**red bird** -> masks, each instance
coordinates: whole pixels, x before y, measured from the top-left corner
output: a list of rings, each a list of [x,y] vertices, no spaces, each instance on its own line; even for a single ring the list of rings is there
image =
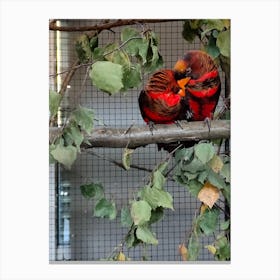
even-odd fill
[[[188,51],[182,59],[178,60],[173,69],[175,73],[174,77],[178,80],[186,76],[191,77],[185,88],[185,106],[187,107],[188,115],[186,119],[190,121],[200,121],[212,119],[219,99],[221,88],[221,83],[217,66],[215,64],[214,60],[205,52],[197,50],[191,50],[193,51]]]
[[[175,78],[175,71],[166,69],[155,72],[150,78],[147,83],[145,87],[141,92],[138,100],[141,113],[143,118],[145,122],[149,123],[162,124],[168,124],[180,119],[183,119],[184,117],[183,111],[185,106],[183,100],[185,94],[184,85],[189,79],[183,79],[184,74],[180,73],[181,79],[181,85]]]
[[[189,78],[184,78],[182,74],[180,74],[180,80],[177,81],[175,78],[175,72],[172,70],[166,69],[155,72],[150,78],[147,83],[145,87],[141,92],[138,100],[141,113],[144,120],[146,122],[149,124],[151,131],[152,129],[152,124],[168,124],[173,123],[179,120],[185,119],[186,113],[187,115],[185,100],[184,102],[185,90],[185,85],[189,80]],[[170,152],[174,150],[178,145],[178,143],[172,143],[166,144],[158,143],[158,151],[162,148]]]

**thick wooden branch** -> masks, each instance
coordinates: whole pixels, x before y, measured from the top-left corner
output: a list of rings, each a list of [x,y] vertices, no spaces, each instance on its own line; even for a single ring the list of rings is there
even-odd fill
[[[91,135],[87,139],[90,143],[90,145],[84,144],[84,148],[100,147],[121,148],[127,147],[130,148],[134,148],[154,143],[168,143],[180,141],[189,141],[207,139],[230,138],[230,121],[224,120],[211,121],[210,133],[207,126],[204,122],[186,122],[182,121],[181,124],[182,128],[174,124],[162,125],[164,124],[156,125],[151,133],[149,126],[133,126],[128,129],[122,128],[98,128],[94,129]],[[51,143],[60,132],[58,128],[50,128],[50,141]]]
[[[58,31],[78,32],[81,31],[96,31],[109,30],[112,28],[122,26],[137,24],[152,23],[168,22],[175,21],[179,21],[176,19],[118,19],[120,20],[110,21],[102,24],[85,26],[57,26],[56,24],[56,20],[51,20],[49,24],[49,30]]]

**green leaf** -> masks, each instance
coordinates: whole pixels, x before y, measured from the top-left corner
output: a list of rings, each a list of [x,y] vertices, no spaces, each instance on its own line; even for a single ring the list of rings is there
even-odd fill
[[[225,163],[222,168],[220,172],[220,174],[224,179],[225,177],[225,181],[228,183],[230,183],[230,163]]]
[[[157,46],[150,43],[147,53],[147,61],[144,65],[144,68],[146,72],[153,72],[159,68],[163,66],[163,61],[162,57],[158,51],[158,47]]]
[[[200,172],[197,178],[198,181],[203,184],[205,183],[207,177],[208,177],[209,172],[208,168],[207,170]]]
[[[159,37],[155,32],[151,31],[150,34],[150,36],[152,40],[152,44],[156,46],[158,46],[160,41],[159,38]]]
[[[49,144],[49,164],[54,164],[56,161],[52,155],[51,152],[55,149],[56,145],[55,144],[51,144],[50,146]]]
[[[208,19],[207,22],[207,28],[210,29],[217,29],[218,31],[222,31],[224,28],[224,24],[223,20],[215,19]]]
[[[131,216],[133,220],[135,225],[142,225],[149,221],[151,216],[151,211],[152,209],[148,203],[149,202],[143,201],[145,200],[141,200],[139,201],[135,201],[132,203],[131,210]]]
[[[169,163],[168,161],[165,161],[163,162],[158,165],[156,169],[158,169],[156,170],[163,174],[165,171]]]
[[[231,196],[230,187],[229,185],[226,185],[221,191],[223,195],[230,206],[230,202],[231,204],[230,199],[231,201],[230,197]]]
[[[147,58],[149,46],[149,40],[145,38],[140,42],[139,40],[138,44],[138,48],[139,52],[138,54],[141,59],[142,59],[142,63],[143,65],[147,63]]]
[[[93,50],[92,57],[93,59],[101,61],[105,60],[104,55],[103,57],[104,53],[104,48],[101,48],[97,47]]]
[[[191,180],[187,185],[187,187],[190,193],[195,197],[197,197],[200,190],[202,189],[203,185],[204,184],[202,184],[196,180]]]
[[[166,180],[166,179],[159,170],[157,170],[152,173],[152,185],[153,187],[158,189],[162,189],[164,184]]]
[[[72,112],[71,118],[76,124],[80,126],[80,128],[86,132],[88,134],[90,134],[93,128],[94,115],[94,111],[85,107],[80,106]]]
[[[193,158],[194,150],[194,148],[192,147],[188,148],[184,148],[180,149],[175,152],[175,158],[176,162],[180,161],[184,161],[184,164],[188,164]]]
[[[138,54],[139,50],[139,44],[143,43],[142,42],[142,38],[138,30],[129,27],[125,27],[122,31],[121,36],[121,41],[124,42],[128,41],[127,42],[124,47],[125,49],[129,54],[134,56]]]
[[[131,157],[133,153],[135,150],[133,149],[125,148],[122,156],[122,163],[124,167],[126,170],[130,169],[131,159]]]
[[[187,179],[187,181],[189,181],[197,178],[200,173],[192,173],[187,171],[183,173],[185,174],[184,175]]]
[[[53,117],[57,115],[59,106],[62,98],[62,96],[58,93],[54,91],[50,90],[49,93],[49,108],[50,116]]]
[[[121,210],[121,222],[122,226],[128,227],[132,227],[131,226],[133,222],[131,217],[129,208],[127,207],[123,207]]]
[[[123,87],[122,78],[123,80],[123,68],[121,65],[117,64],[107,61],[98,61],[92,65],[92,68],[89,74],[93,84],[94,85],[105,92],[112,94],[119,92]]]
[[[198,219],[198,224],[202,231],[208,236],[213,233],[214,233],[216,229],[218,224],[219,210],[217,209],[213,209],[209,210],[206,210]]]
[[[227,230],[228,229],[230,224],[230,220],[229,220],[222,222],[220,225],[220,229],[223,230]]]
[[[208,180],[211,184],[220,189],[222,189],[226,187],[226,184],[224,180],[220,175],[216,173],[211,169],[210,168],[207,178]]]
[[[225,236],[224,236],[215,241],[215,246],[217,250],[215,254],[215,256],[218,260],[223,261],[229,260],[230,258],[230,244]]]
[[[130,67],[130,60],[127,54],[124,50],[118,48],[120,47],[115,43],[111,43],[113,44],[110,44],[105,47],[104,54],[108,53],[109,54],[105,55],[106,60],[107,60],[113,63],[122,65],[123,67],[123,69],[129,69]]]
[[[188,247],[188,261],[196,261],[198,257],[200,249],[200,245],[198,236],[197,235],[193,233],[190,238],[189,240]]]
[[[122,91],[126,91],[127,89],[132,88],[139,86],[140,82],[142,81],[141,76],[141,71],[139,63],[134,65],[132,65],[129,69],[125,69],[123,75],[123,83],[124,87],[122,90]]]
[[[76,42],[75,47],[76,52],[80,62],[84,62],[88,61],[91,57],[92,56],[91,52],[90,41],[88,35],[84,34],[82,34],[78,39]]]
[[[220,50],[221,54],[226,57],[229,57],[230,55],[230,30],[228,30],[221,32],[217,37],[216,45],[217,45]]]
[[[126,236],[125,240],[127,248],[131,248],[136,246],[141,242],[140,240],[136,238],[134,231],[135,230],[131,231],[129,235]]]
[[[191,29],[196,29],[200,28],[203,24],[203,20],[188,20],[189,22],[189,26],[190,24]]]
[[[98,202],[95,206],[94,211],[94,215],[95,217],[108,218],[111,220],[115,219],[117,214],[117,211],[115,203],[107,200],[104,198],[98,201]]]
[[[191,43],[195,38],[198,33],[197,29],[199,26],[192,23],[191,20],[186,20],[184,23],[183,28],[182,35],[185,40]]]
[[[205,164],[206,163],[212,159],[215,154],[215,150],[212,144],[210,143],[200,143],[194,146],[194,151],[195,155],[201,162]]]
[[[72,125],[65,129],[64,136],[67,140],[66,141],[67,144],[72,145],[70,144],[75,143],[75,145],[77,148],[78,152],[80,152],[80,146],[84,139],[84,135],[83,134],[78,127],[72,124]]]
[[[148,186],[147,186],[143,188],[141,195],[141,197],[144,201],[148,202],[152,209],[155,209],[160,206],[174,210],[173,207],[173,199],[171,195],[167,192],[163,190],[155,188],[152,188]]]
[[[153,223],[157,222],[162,219],[164,215],[164,211],[163,207],[159,207],[157,208],[153,210],[152,209],[151,216],[151,217],[149,221],[149,224],[153,224]]]
[[[214,59],[218,57],[220,54],[220,50],[216,45],[216,39],[213,39],[215,38],[211,36],[209,39],[208,43],[204,48],[207,53]]]
[[[91,52],[93,52],[98,46],[98,36],[93,36],[90,40],[89,44],[90,46]]]
[[[81,185],[80,188],[82,194],[85,198],[89,199],[93,198],[97,201],[104,197],[104,191],[103,186],[99,183],[91,183],[89,184]]]
[[[192,173],[196,173],[202,171],[204,171],[206,168],[205,164],[199,159],[195,157],[194,157],[192,161],[187,164],[184,163],[186,162],[183,162],[181,167],[183,171],[187,171]]]
[[[70,146],[64,146],[63,144],[59,143],[60,144],[56,145],[54,149],[52,149],[51,154],[55,160],[62,164],[68,169],[70,169],[77,157],[77,148],[73,146],[69,145]]]
[[[136,232],[136,234],[137,238],[141,240],[145,243],[156,245],[158,245],[158,241],[154,235],[147,226],[138,226]]]

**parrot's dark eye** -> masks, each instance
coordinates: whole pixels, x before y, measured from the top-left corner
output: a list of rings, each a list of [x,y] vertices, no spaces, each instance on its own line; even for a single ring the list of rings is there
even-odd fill
[[[183,72],[175,72],[175,75],[174,76],[177,81],[182,79],[185,78],[185,73]]]

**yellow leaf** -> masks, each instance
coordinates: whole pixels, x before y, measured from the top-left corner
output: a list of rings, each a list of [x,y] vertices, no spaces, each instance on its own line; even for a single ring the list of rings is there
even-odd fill
[[[222,19],[222,21],[224,25],[226,28],[227,29],[229,29],[230,25],[230,20],[228,19]]]
[[[188,257],[188,252],[186,247],[184,243],[180,244],[178,248],[179,252],[179,253],[181,256],[183,261],[187,261]]]
[[[219,189],[214,186],[208,182],[206,182],[198,194],[198,199],[205,204],[211,208],[212,208],[215,203],[219,198]]]
[[[122,160],[123,166],[126,170],[130,169],[131,159],[132,155],[135,150],[133,149],[125,148],[122,156]]]
[[[202,203],[201,207],[200,208],[200,213],[201,215],[205,212],[208,207],[206,204]]]
[[[124,256],[123,252],[119,252],[118,256],[117,257],[117,261],[125,261],[126,259],[125,254]]]
[[[216,248],[212,245],[208,245],[204,247],[206,248],[210,251],[208,252],[212,253],[214,256],[216,252]]]
[[[219,156],[215,155],[214,156],[211,160],[210,159],[209,165],[215,173],[219,173],[221,170],[223,166],[223,162]]]

